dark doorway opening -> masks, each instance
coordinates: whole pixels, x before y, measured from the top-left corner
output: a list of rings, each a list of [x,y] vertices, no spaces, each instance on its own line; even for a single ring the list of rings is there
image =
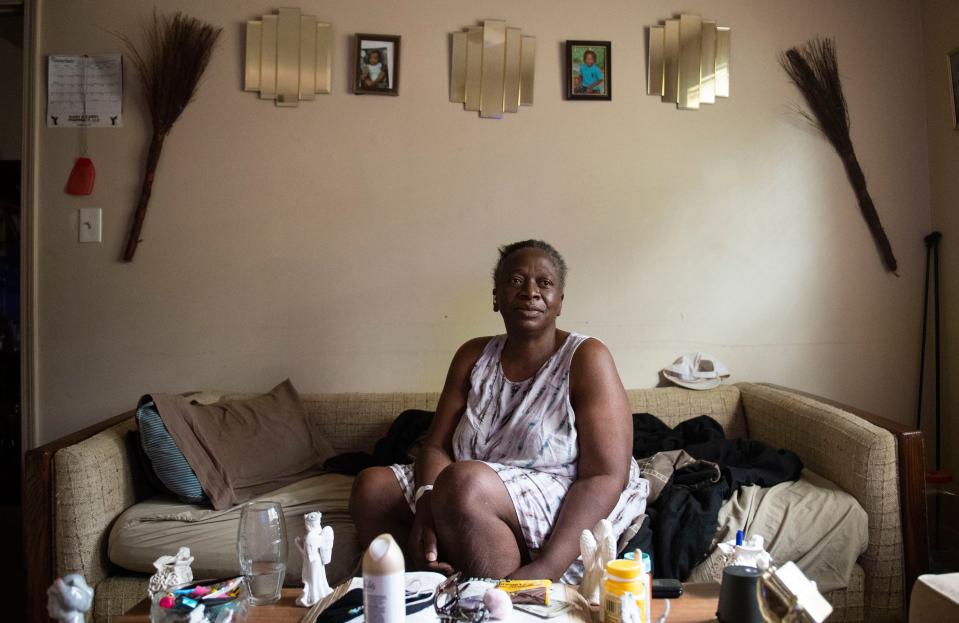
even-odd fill
[[[20,504],[21,460],[22,454],[21,439],[21,398],[20,345],[21,323],[20,313],[21,237],[21,197],[23,94],[23,66],[24,18],[22,5],[5,3],[0,5],[0,469],[8,486],[0,487],[0,505]]]
[[[24,83],[24,17],[23,4],[8,0],[0,2],[0,472],[4,486],[0,490],[0,547],[14,554],[0,559],[0,579],[11,598],[4,610],[4,620],[25,620],[25,599],[18,597],[25,594],[25,571],[23,563],[21,512],[22,508],[22,448],[23,413],[21,402],[21,252],[21,181],[23,145]]]

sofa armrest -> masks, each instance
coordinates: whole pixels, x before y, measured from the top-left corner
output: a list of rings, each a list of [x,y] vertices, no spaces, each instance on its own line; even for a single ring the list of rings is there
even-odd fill
[[[46,620],[46,591],[55,576],[73,572],[81,573],[93,587],[110,573],[105,544],[110,524],[123,510],[136,502],[136,485],[140,476],[138,468],[131,460],[127,445],[127,432],[136,428],[132,410],[29,451],[25,454],[23,526],[25,563],[27,568],[27,614],[30,621]]]
[[[906,580],[910,583],[925,567],[928,556],[925,531],[925,508],[921,434],[897,424],[821,398],[777,386],[741,383],[740,387],[749,436],[796,452],[808,468],[829,479],[856,498],[866,510],[869,520],[869,545],[860,560],[866,575],[865,598],[867,621],[901,620],[904,616]]]

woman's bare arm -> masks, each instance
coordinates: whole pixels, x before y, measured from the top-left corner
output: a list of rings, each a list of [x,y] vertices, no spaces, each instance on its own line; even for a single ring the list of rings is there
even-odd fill
[[[414,492],[422,485],[432,485],[441,471],[453,461],[452,438],[460,419],[465,411],[471,371],[491,337],[471,339],[458,349],[453,358],[431,425],[414,466],[415,475]],[[437,562],[436,536],[429,507],[429,492],[418,501],[413,525],[410,536],[410,549],[413,553],[418,567],[439,568],[445,566]]]
[[[570,399],[575,413],[579,447],[578,476],[568,491],[548,541],[537,560],[516,570],[510,577],[523,578],[549,578],[557,580],[579,554],[580,535],[583,529],[592,529],[599,520],[608,516],[615,506],[628,481],[632,442],[629,403],[611,355],[601,341],[590,339],[580,345],[572,361],[570,373]]]
[[[470,372],[491,338],[483,337],[468,341],[459,348],[453,357],[443,389],[437,405],[437,409],[415,465],[415,487],[432,484],[440,471],[453,461],[452,436],[465,410],[469,384]]]

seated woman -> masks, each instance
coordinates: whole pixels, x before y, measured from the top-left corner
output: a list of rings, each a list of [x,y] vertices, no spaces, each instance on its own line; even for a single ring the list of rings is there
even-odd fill
[[[469,340],[454,355],[430,430],[415,465],[396,465],[363,470],[354,483],[350,505],[361,547],[366,548],[376,535],[388,531],[404,548],[408,566],[448,573],[454,569],[476,577],[548,578],[577,583],[582,575],[582,561],[578,561],[580,534],[608,516],[617,537],[644,511],[648,487],[631,455],[632,427],[627,398],[609,350],[596,339],[555,328],[563,305],[566,264],[558,252],[545,241],[527,240],[502,247],[494,273],[493,311],[501,313],[507,334]]]

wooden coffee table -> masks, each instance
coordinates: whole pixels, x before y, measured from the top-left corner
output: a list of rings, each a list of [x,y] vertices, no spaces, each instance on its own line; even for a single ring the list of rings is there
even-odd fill
[[[683,597],[670,600],[671,608],[667,623],[705,623],[715,620],[719,593],[719,584],[685,584]],[[279,602],[266,606],[252,607],[247,621],[251,623],[299,623],[308,610],[295,605],[295,600],[302,590],[295,588],[284,588]],[[149,623],[149,601],[145,599],[125,613],[112,619],[116,623]],[[655,599],[652,604],[651,613],[654,621],[662,614],[666,600]],[[599,619],[598,610],[593,610],[593,623],[598,623]]]
[[[684,584],[684,592],[681,597],[669,600],[671,608],[667,623],[704,623],[716,620],[720,584]],[[659,599],[654,599],[651,608],[651,615],[654,622],[662,613],[665,606],[665,600]]]

